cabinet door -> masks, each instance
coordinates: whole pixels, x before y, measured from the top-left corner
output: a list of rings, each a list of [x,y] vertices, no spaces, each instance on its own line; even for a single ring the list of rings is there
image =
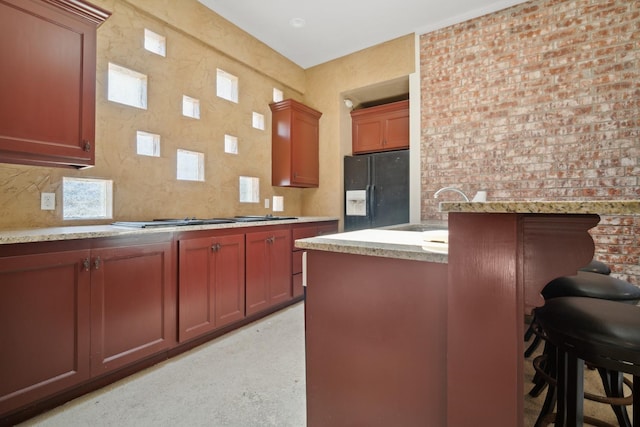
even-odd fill
[[[318,118],[305,113],[293,110],[292,147],[292,183],[297,186],[306,187],[317,187],[319,183],[319,129]]]
[[[64,9],[51,6],[54,2],[3,0],[0,4],[0,57],[4,58],[0,91],[0,115],[3,119],[0,123],[0,162],[80,167],[94,164],[96,40],[96,17],[105,20],[108,14],[95,7],[91,8],[91,19],[84,19],[82,1],[77,1],[71,6],[67,3]]]
[[[305,105],[291,99],[287,99],[279,102],[270,104],[270,108],[272,112],[272,185],[287,187],[317,187],[319,183],[319,121],[321,113]]]
[[[215,313],[214,287],[212,281],[214,275],[215,265],[212,255],[213,249],[213,243],[211,237],[180,240],[178,244],[179,248],[178,321],[179,341],[184,341],[208,332],[215,328],[214,311]]]
[[[183,341],[202,335],[215,329],[243,318],[245,305],[244,294],[244,235],[233,235],[179,240],[179,307],[178,311],[179,327],[179,341]]]
[[[354,154],[359,153],[376,152],[381,150],[383,137],[383,121],[377,116],[367,118],[363,118],[353,121],[352,125],[353,127],[353,144],[352,149]]]
[[[217,248],[214,253],[215,313],[215,322],[217,327],[223,326],[242,319],[245,315],[245,235],[233,235],[214,238],[214,244]]]
[[[402,110],[390,114],[384,120],[384,125],[385,131],[383,143],[383,148],[386,150],[409,148],[409,114],[408,110]]]
[[[287,301],[292,298],[292,271],[290,251],[291,245],[291,234],[290,230],[283,230],[272,233],[272,239],[269,245],[269,292],[270,306]]]
[[[265,309],[273,305],[291,298],[291,256],[290,229],[248,233],[246,237],[246,314],[249,315]]]
[[[98,375],[123,366],[165,349],[170,345],[171,335],[175,330],[170,323],[176,321],[171,308],[174,298],[171,298],[171,243],[154,243],[143,245],[114,247],[92,250],[91,329],[91,375]]]
[[[261,232],[255,232],[246,234],[246,314],[250,315],[268,307],[269,303],[269,264],[268,243],[267,239],[271,237],[271,233]]]
[[[81,250],[0,258],[0,413],[4,413],[71,386],[89,378],[89,327],[90,273],[84,269],[83,261],[89,259],[89,250]]]

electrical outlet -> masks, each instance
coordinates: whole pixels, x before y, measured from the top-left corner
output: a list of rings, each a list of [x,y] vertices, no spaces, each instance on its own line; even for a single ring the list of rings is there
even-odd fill
[[[266,198],[265,200],[264,198],[264,207],[267,209],[269,209],[270,205],[270,199]]]
[[[41,210],[55,210],[55,193],[41,193]]]

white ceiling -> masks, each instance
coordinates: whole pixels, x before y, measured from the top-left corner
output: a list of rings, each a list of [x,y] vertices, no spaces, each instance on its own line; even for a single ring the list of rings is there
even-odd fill
[[[522,0],[317,0],[197,0],[303,68],[308,68],[410,33],[421,34],[525,2]],[[302,18],[306,23],[302,28],[296,28],[289,24],[293,18]]]

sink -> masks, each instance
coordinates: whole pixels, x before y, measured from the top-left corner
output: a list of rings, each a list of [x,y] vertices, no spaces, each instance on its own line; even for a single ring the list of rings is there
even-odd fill
[[[284,220],[288,220],[297,219],[297,217],[285,216],[261,215],[249,215],[245,216],[236,216],[230,219],[237,222],[246,222],[263,221]]]
[[[427,251],[432,252],[444,254],[448,254],[448,240],[449,242],[448,230],[444,229],[438,229],[434,230],[430,230],[422,232],[422,248]]]
[[[383,229],[393,230],[400,231],[406,231],[421,232],[431,230],[447,230],[447,225],[446,221],[437,221],[433,220],[435,221],[430,221],[418,223],[408,223],[383,227]]]

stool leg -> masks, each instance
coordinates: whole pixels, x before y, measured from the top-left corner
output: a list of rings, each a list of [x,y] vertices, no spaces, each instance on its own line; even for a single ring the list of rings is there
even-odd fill
[[[557,384],[556,388],[557,398],[557,405],[555,421],[555,427],[565,427],[566,413],[566,408],[567,366],[567,355],[565,351],[560,349],[556,349],[556,358],[557,362],[556,365],[557,373],[556,378]]]
[[[556,356],[553,350],[553,345],[546,341],[543,351],[543,355],[546,355],[546,359],[543,366],[545,372],[549,373],[552,378],[555,378],[555,358]],[[547,385],[547,382],[543,376],[536,371],[532,380],[534,386],[529,392],[530,397],[538,397]],[[553,372],[551,372],[552,366],[553,368]]]
[[[640,426],[640,376],[634,375],[633,378],[633,416],[632,414],[633,420],[633,426]]]
[[[524,338],[525,341],[529,341],[534,332],[532,327],[531,324],[530,324],[525,333]],[[532,322],[533,324],[533,320],[532,318]]]
[[[624,397],[623,377],[623,373],[617,371],[613,371],[602,368],[597,368],[602,379],[606,397]],[[613,411],[614,411],[620,427],[631,427],[631,422],[628,416],[627,410],[624,405],[611,405]]]
[[[567,416],[566,420],[568,426],[583,427],[584,384],[584,361],[571,354],[568,354],[566,368],[567,366],[566,380],[567,378],[566,397],[566,412]]]
[[[539,346],[541,339],[537,334],[534,338],[534,339],[527,349],[526,349],[524,354],[525,358],[527,358],[531,356],[537,348]]]
[[[537,419],[533,427],[540,427],[548,425],[548,419],[553,412],[557,399],[557,389],[555,384],[549,382],[546,397]],[[548,343],[545,346],[545,352],[547,355],[546,363],[544,367],[546,371],[551,378],[557,378],[556,359],[557,356],[555,347]],[[539,379],[545,383],[544,379]]]
[[[549,421],[557,400],[557,391],[555,386],[549,385],[544,403],[538,417],[535,422],[534,427],[543,427],[549,425]]]
[[[583,407],[584,393],[583,389],[584,365],[584,361],[568,353],[561,349],[557,349],[557,367],[558,371],[557,378],[557,411],[555,427],[583,427]]]

